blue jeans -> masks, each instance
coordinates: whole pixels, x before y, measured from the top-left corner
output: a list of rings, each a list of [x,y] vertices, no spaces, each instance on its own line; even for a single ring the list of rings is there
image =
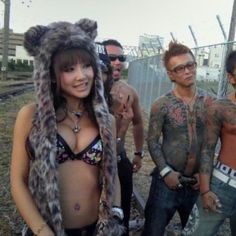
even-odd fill
[[[236,236],[236,188],[234,188],[223,182],[217,178],[213,176],[212,175],[211,184],[211,189],[218,197],[222,205],[221,209],[222,213],[212,212],[206,212],[202,207],[202,203],[200,197],[199,198],[197,202],[197,204],[199,212],[199,219],[197,223],[197,228],[192,235],[197,236],[213,236],[217,234],[219,228],[223,223],[226,218],[229,218],[230,220],[231,235]]]
[[[178,190],[172,190],[168,188],[161,177],[156,170],[152,175],[152,181],[148,198],[145,209],[145,221],[144,230],[141,236],[163,236],[165,231],[165,227],[167,226],[169,222],[177,210],[179,214],[183,228],[187,221],[192,208],[198,197],[199,191],[194,190],[190,187],[184,187]]]

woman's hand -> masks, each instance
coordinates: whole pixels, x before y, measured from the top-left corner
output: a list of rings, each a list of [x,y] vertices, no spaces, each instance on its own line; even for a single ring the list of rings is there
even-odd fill
[[[45,223],[44,223],[38,227],[35,233],[36,236],[55,236],[55,235],[49,226]]]

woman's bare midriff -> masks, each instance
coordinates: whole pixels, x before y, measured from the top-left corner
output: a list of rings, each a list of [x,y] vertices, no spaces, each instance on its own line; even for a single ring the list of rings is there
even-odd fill
[[[99,167],[97,166],[87,164],[82,161],[78,160],[72,161],[67,161],[59,166],[59,178],[60,200],[62,211],[63,223],[65,228],[79,228],[93,223],[97,221],[98,215],[98,210],[99,202],[101,191],[99,187]]]

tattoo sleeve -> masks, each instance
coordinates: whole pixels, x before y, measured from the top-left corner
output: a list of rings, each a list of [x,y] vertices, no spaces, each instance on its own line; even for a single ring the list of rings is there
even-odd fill
[[[201,153],[200,166],[200,173],[202,174],[206,174],[210,176],[213,168],[213,164],[215,153],[215,149],[218,139],[220,135],[221,124],[218,112],[217,105],[213,105],[209,107],[208,106],[207,111],[206,124],[204,136],[203,145]]]
[[[147,139],[148,148],[152,159],[157,166],[158,166],[161,171],[166,165],[165,159],[161,148],[161,144],[160,139],[162,131],[162,127],[164,122],[164,113],[161,108],[162,105],[157,100],[152,106],[149,123]]]

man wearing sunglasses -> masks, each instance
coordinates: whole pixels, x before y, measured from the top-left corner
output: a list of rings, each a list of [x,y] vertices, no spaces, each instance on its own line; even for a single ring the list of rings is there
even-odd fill
[[[133,189],[132,173],[138,171],[141,167],[143,155],[143,148],[144,136],[142,116],[139,101],[138,95],[135,89],[124,81],[121,81],[121,76],[126,58],[124,54],[122,45],[116,40],[111,39],[103,42],[109,57],[111,64],[113,72],[112,77],[113,75],[114,82],[110,93],[112,97],[112,110],[116,119],[117,129],[117,143],[118,165],[118,172],[120,180],[121,188],[121,205],[123,209],[124,213],[124,224],[127,229],[125,236],[129,236],[129,230],[128,230],[130,214],[131,200]],[[125,137],[128,129],[131,122],[133,126],[133,135],[135,148],[134,153],[134,157],[131,164],[129,159],[126,154],[126,151],[124,146],[125,142]]]
[[[190,49],[184,45],[176,42],[171,42],[168,49],[163,56],[163,62],[170,80],[174,83],[174,88],[169,92],[158,98],[153,104],[151,109],[147,139],[148,146],[150,154],[156,166],[152,174],[152,181],[148,199],[145,209],[145,224],[142,236],[163,236],[165,232],[165,228],[173,217],[176,211],[179,213],[183,229],[186,224],[192,208],[199,194],[199,168],[200,150],[203,143],[203,136],[205,124],[205,108],[213,102],[213,98],[204,91],[196,87],[196,70],[197,64],[194,56]]]

